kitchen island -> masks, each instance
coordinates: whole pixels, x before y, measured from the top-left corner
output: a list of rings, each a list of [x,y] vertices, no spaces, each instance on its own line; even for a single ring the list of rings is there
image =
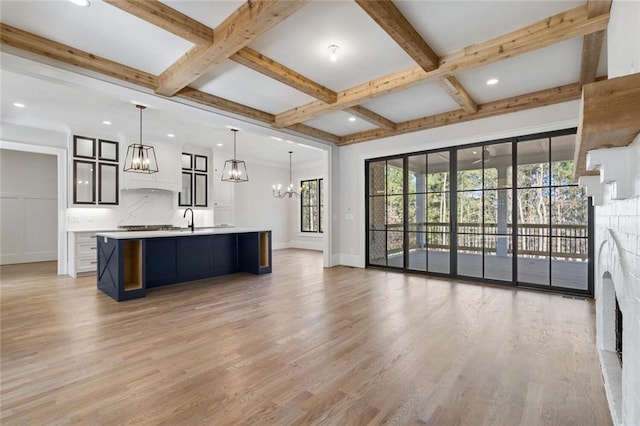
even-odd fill
[[[212,228],[153,231],[109,232],[97,234],[97,287],[118,302],[146,296],[146,289],[239,272],[258,274],[270,273],[272,260],[271,231],[259,229],[227,227],[229,228]]]

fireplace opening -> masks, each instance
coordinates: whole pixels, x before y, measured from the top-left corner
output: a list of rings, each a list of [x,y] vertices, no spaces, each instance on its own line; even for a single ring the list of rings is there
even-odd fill
[[[617,297],[616,296],[615,305],[615,345],[616,353],[618,357],[621,367],[622,365],[622,358],[623,338],[622,340],[623,334],[623,315],[620,309]]]

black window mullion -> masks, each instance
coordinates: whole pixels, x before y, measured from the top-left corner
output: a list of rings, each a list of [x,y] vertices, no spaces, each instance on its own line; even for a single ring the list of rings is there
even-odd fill
[[[518,223],[517,208],[516,206],[518,202],[517,173],[517,139],[512,140],[512,189],[511,187],[512,193],[512,282],[517,286],[518,278]]]
[[[409,261],[408,258],[410,254],[409,252],[408,237],[409,232],[408,227],[409,222],[408,217],[409,216],[408,201],[409,197],[408,192],[408,157],[406,154],[403,158],[403,185],[402,189],[403,197],[403,263],[403,269],[407,269],[409,265]]]
[[[450,241],[450,249],[449,253],[450,257],[450,272],[451,276],[456,277],[458,276],[457,265],[458,241],[457,235],[458,231],[457,226],[457,188],[458,184],[457,179],[457,149],[450,149],[450,156],[449,172],[450,182],[450,208],[449,227],[450,231],[449,235]]]

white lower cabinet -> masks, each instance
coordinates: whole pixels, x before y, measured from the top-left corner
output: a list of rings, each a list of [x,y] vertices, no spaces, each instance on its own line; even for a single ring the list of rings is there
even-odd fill
[[[97,246],[96,233],[101,231],[84,231],[80,232],[68,232],[69,261],[69,275],[76,277],[79,275],[94,273],[97,271]]]

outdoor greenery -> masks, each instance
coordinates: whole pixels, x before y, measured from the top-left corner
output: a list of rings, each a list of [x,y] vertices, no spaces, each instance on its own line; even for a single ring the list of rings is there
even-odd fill
[[[549,238],[549,225],[553,228],[552,235],[569,237],[586,236],[587,206],[585,193],[573,181],[573,161],[559,157],[556,161],[528,161],[520,159],[515,171],[515,177],[517,197],[513,201],[511,154],[493,158],[485,154],[484,159],[457,161],[457,210],[458,232],[476,234],[510,234],[512,230],[512,209],[516,209],[517,220],[521,227],[520,234],[529,236],[531,225],[535,227],[537,237]],[[417,170],[408,170],[405,190],[402,158],[371,163],[369,169],[369,228],[373,230],[399,231],[387,235],[388,248],[401,249],[404,229],[413,232],[430,232],[429,241],[448,241],[450,206],[450,177],[448,164],[443,164],[441,159],[434,171],[430,170],[431,158],[423,155],[411,157],[409,161]],[[404,210],[405,196],[406,200],[408,224],[404,224]],[[576,233],[575,229],[564,225],[574,225],[582,229],[581,234]],[[421,241],[414,236],[409,235],[410,241]]]

